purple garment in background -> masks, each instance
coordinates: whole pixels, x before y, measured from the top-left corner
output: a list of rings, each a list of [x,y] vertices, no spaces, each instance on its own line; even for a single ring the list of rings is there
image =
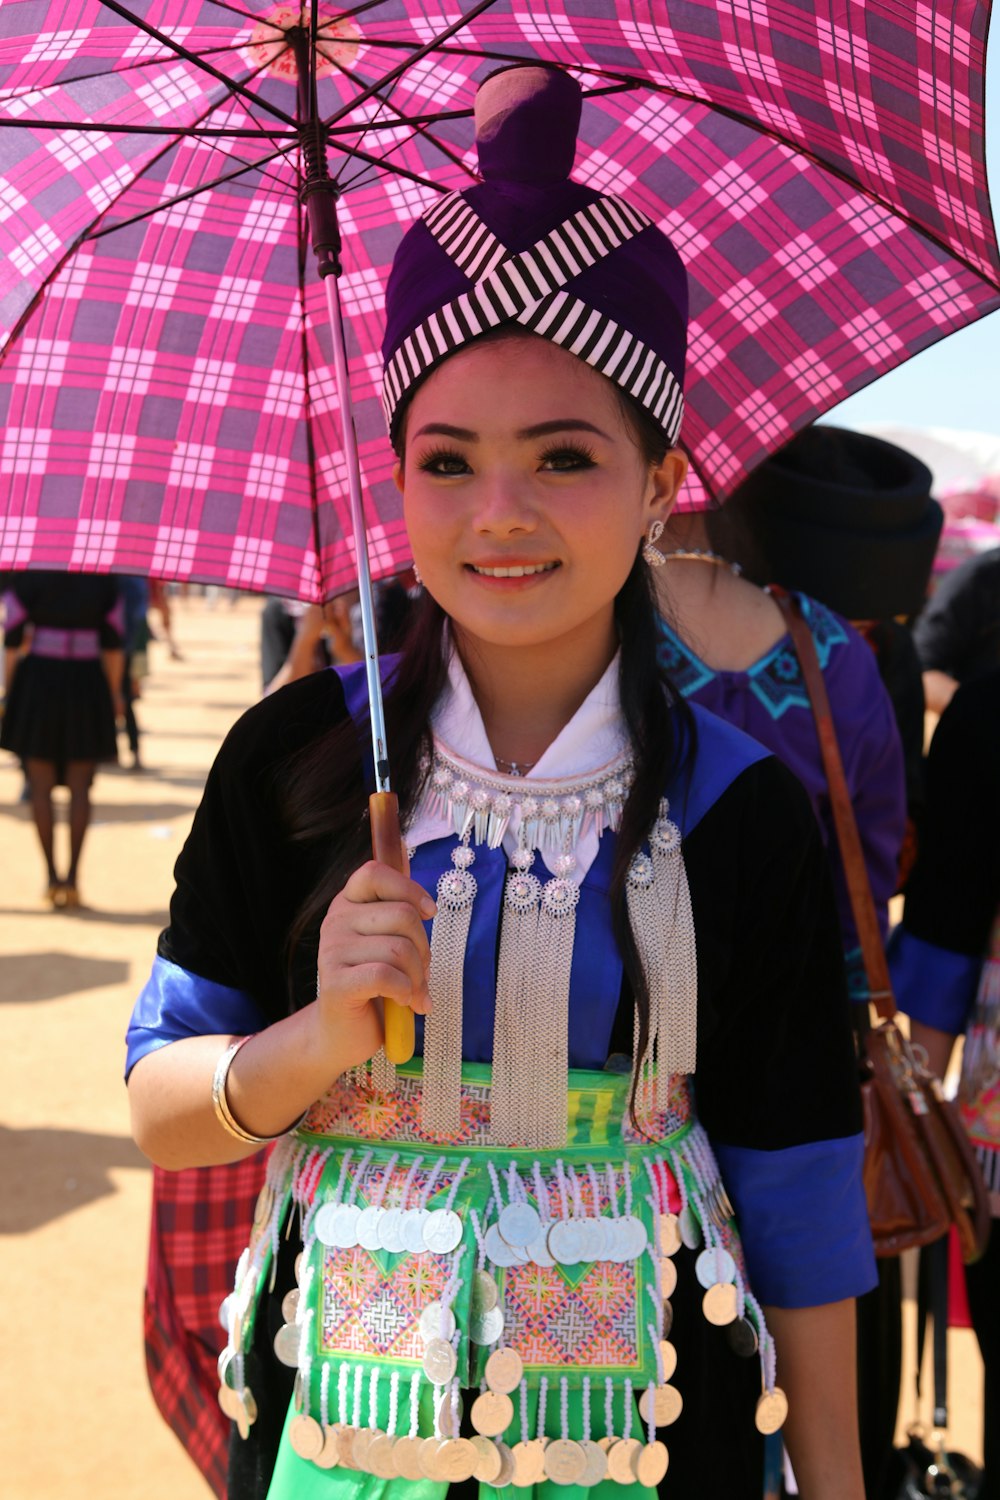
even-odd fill
[[[899,855],[906,824],[905,782],[902,748],[891,701],[883,685],[872,649],[846,621],[817,601],[797,594],[814,640],[836,727],[847,779],[883,937],[888,929],[888,901],[896,891]],[[715,671],[702,661],[665,621],[661,621],[657,656],[679,691],[757,739],[787,765],[807,788],[831,857],[852,1000],[866,999],[868,988],[840,860],[815,724],[798,660],[787,633],[746,671]]]

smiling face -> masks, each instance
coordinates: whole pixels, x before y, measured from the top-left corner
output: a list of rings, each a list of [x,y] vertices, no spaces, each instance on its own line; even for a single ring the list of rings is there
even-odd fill
[[[538,337],[527,335],[474,344],[449,359],[418,388],[407,414],[404,454],[397,471],[414,558],[426,588],[451,618],[460,638],[495,646],[528,647],[563,642],[577,651],[591,647],[609,660],[614,648],[614,600],[631,570],[651,521],[667,513],[683,478],[687,460],[673,449],[658,467],[645,458],[612,384],[583,361]]]

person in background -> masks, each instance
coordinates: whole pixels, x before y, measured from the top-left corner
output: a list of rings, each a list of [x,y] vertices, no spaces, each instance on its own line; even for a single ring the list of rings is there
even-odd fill
[[[16,754],[25,765],[31,793],[31,809],[47,868],[46,899],[56,908],[79,907],[78,867],[91,815],[90,789],[97,764],[117,761],[116,720],[124,714],[122,695],[124,610],[117,578],[39,571],[17,575],[5,599],[6,707],[0,732],[0,745]],[[70,791],[70,852],[65,875],[60,874],[54,851],[53,790],[65,784]]]
[[[914,641],[923,670],[927,709],[941,714],[959,686],[1000,667],[1000,547],[973,556],[944,576],[914,627]]]
[[[147,648],[150,637],[147,615],[150,594],[148,580],[141,576],[125,575],[119,578],[124,608],[124,648],[125,652],[123,680],[124,727],[132,757],[131,770],[140,772],[143,768],[140,753],[140,731],[134,707],[141,694],[141,678],[146,675]]]
[[[918,858],[907,888],[903,918],[890,943],[890,967],[899,1008],[910,1018],[910,1038],[925,1049],[932,1070],[940,1077],[946,1072],[957,1036],[965,1035],[959,1099],[963,1119],[982,1166],[991,1197],[992,1231],[985,1256],[965,1269],[971,1316],[984,1361],[984,1481],[977,1500],[998,1500],[1000,1492],[1000,1106],[1000,668],[958,688],[942,716],[931,743],[927,766],[927,809]]]
[[[815,724],[799,664],[778,607],[762,586],[773,581],[794,591],[814,639],[839,737],[869,876],[884,936],[888,929],[888,904],[900,880],[900,854],[920,807],[923,710],[920,674],[907,633],[892,617],[916,612],[923,600],[941,521],[941,510],[930,497],[931,473],[916,458],[893,445],[840,429],[813,426],[752,472],[719,511],[675,515],[659,545],[667,561],[657,572],[661,603],[660,660],[683,693],[753,735],[794,771],[807,788],[831,858],[852,998],[863,1005],[869,993],[839,856]],[[879,1262],[880,1286],[859,1301],[859,1380],[862,1447],[869,1500],[888,1494],[901,1361],[899,1263]],[[866,639],[853,629],[844,615],[866,623]],[[872,638],[887,643],[886,656],[876,657]],[[880,677],[880,668],[894,690],[892,701]]]

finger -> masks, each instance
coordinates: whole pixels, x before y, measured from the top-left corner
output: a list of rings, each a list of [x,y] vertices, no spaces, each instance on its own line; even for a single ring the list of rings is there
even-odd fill
[[[427,969],[421,952],[406,938],[396,934],[367,937],[353,934],[339,942],[321,943],[318,968],[321,986],[341,984],[340,974],[378,965],[383,965],[405,976],[410,993],[425,997],[427,985]],[[375,988],[362,997],[367,999],[386,992]],[[397,998],[394,992],[389,998]]]
[[[414,985],[411,974],[381,958],[349,966],[339,965],[327,984],[321,974],[320,1001],[354,1009],[360,1008],[378,998],[386,998],[424,1014],[430,1005],[425,989]]]
[[[427,919],[436,913],[436,904],[426,890],[415,881],[386,865],[372,859],[354,872],[343,889],[342,894],[350,901],[360,903],[379,901],[405,901]]]
[[[425,966],[430,962],[430,946],[425,927],[419,915],[409,903],[395,902],[371,902],[352,904],[335,914],[332,922],[344,921],[349,924],[350,932],[363,936],[398,936],[407,938],[422,955]]]

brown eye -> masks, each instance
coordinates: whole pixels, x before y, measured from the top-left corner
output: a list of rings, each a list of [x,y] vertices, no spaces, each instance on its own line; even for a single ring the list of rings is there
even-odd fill
[[[547,468],[556,472],[570,472],[595,467],[596,457],[593,451],[581,446],[571,445],[563,445],[546,450],[541,456],[541,463]]]

